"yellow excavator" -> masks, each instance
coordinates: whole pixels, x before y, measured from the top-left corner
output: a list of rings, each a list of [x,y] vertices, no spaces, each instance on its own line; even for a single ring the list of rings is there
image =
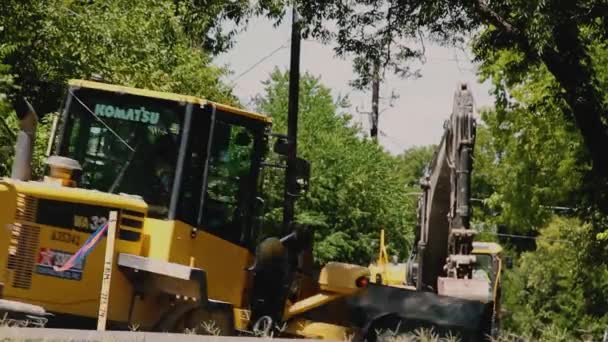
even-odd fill
[[[476,125],[472,95],[466,84],[461,84],[455,93],[452,116],[444,124],[445,131],[425,175],[421,180],[422,193],[418,205],[414,247],[407,263],[389,262],[384,239],[384,230],[380,234],[380,251],[377,261],[369,265],[373,286],[366,290],[378,307],[366,303],[370,310],[378,314],[375,327],[382,326],[387,328],[398,325],[405,330],[425,326],[433,328],[440,333],[455,334],[466,340],[483,340],[497,333],[500,326],[500,297],[502,266],[502,248],[498,243],[473,241],[477,232],[471,228],[470,190]]]
[[[482,300],[492,302],[493,319],[491,331],[494,336],[498,333],[499,325],[501,282],[501,275],[503,271],[503,249],[497,242],[487,242],[473,241],[473,248],[470,254],[475,257],[475,263],[471,275],[472,278],[482,280],[487,283],[489,292],[487,297]],[[408,284],[408,277],[407,272],[409,263],[399,263],[395,254],[390,262],[389,255],[386,248],[384,230],[382,229],[380,233],[380,249],[378,258],[367,267],[370,269],[370,283],[406,289],[413,291],[417,290],[415,284]],[[466,298],[470,291],[466,288],[459,288],[460,294],[451,294]]]

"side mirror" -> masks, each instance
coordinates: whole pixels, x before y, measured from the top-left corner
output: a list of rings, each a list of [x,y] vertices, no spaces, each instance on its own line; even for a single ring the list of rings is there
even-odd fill
[[[512,269],[513,267],[513,261],[512,257],[508,256],[505,259],[505,264],[507,269]]]
[[[287,156],[289,144],[287,138],[283,137],[278,137],[273,147],[274,152],[280,155]]]
[[[298,192],[306,192],[309,190],[310,172],[310,162],[306,160],[301,158],[296,158],[296,176],[298,187]]]

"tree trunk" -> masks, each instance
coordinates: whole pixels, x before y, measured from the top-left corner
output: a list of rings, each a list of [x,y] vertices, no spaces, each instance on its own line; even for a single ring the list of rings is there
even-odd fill
[[[608,178],[608,155],[604,152],[608,144],[608,126],[606,122],[606,110],[603,104],[602,96],[598,90],[590,57],[584,46],[579,39],[577,25],[572,22],[567,22],[555,27],[554,34],[557,50],[551,49],[545,49],[542,58],[545,64],[561,86],[565,90],[564,99],[570,107],[576,123],[582,134],[585,144],[593,162],[593,169],[597,176],[604,179]]]

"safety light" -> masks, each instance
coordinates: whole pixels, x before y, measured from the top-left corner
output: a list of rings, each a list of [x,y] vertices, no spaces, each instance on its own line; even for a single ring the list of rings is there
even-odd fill
[[[360,288],[366,287],[368,285],[369,281],[368,277],[364,276],[357,278],[355,284],[356,282],[356,286]]]

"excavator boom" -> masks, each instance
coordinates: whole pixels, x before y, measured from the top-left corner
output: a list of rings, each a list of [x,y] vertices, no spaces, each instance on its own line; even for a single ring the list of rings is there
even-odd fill
[[[411,260],[410,282],[419,290],[426,290],[469,298],[478,298],[487,294],[487,284],[470,281],[476,257],[472,254],[475,231],[470,228],[471,209],[470,204],[470,192],[473,149],[475,141],[476,122],[474,116],[474,105],[472,95],[466,84],[461,84],[455,94],[452,114],[445,124],[445,132],[432,160],[429,172],[421,181],[423,192],[419,205],[415,255]]]
[[[366,322],[364,330],[372,340],[377,329],[396,329],[412,331],[420,327],[433,328],[434,332],[456,335],[464,341],[481,341],[491,334],[495,311],[492,284],[487,280],[472,277],[477,265],[473,247],[475,232],[470,226],[471,215],[470,196],[472,161],[476,129],[473,97],[466,84],[460,84],[455,93],[452,113],[444,125],[445,130],[426,173],[421,180],[422,194],[419,200],[414,247],[407,264],[405,286],[393,286],[386,282],[371,283],[366,291],[350,299],[354,322]],[[382,254],[377,264],[381,265]]]

